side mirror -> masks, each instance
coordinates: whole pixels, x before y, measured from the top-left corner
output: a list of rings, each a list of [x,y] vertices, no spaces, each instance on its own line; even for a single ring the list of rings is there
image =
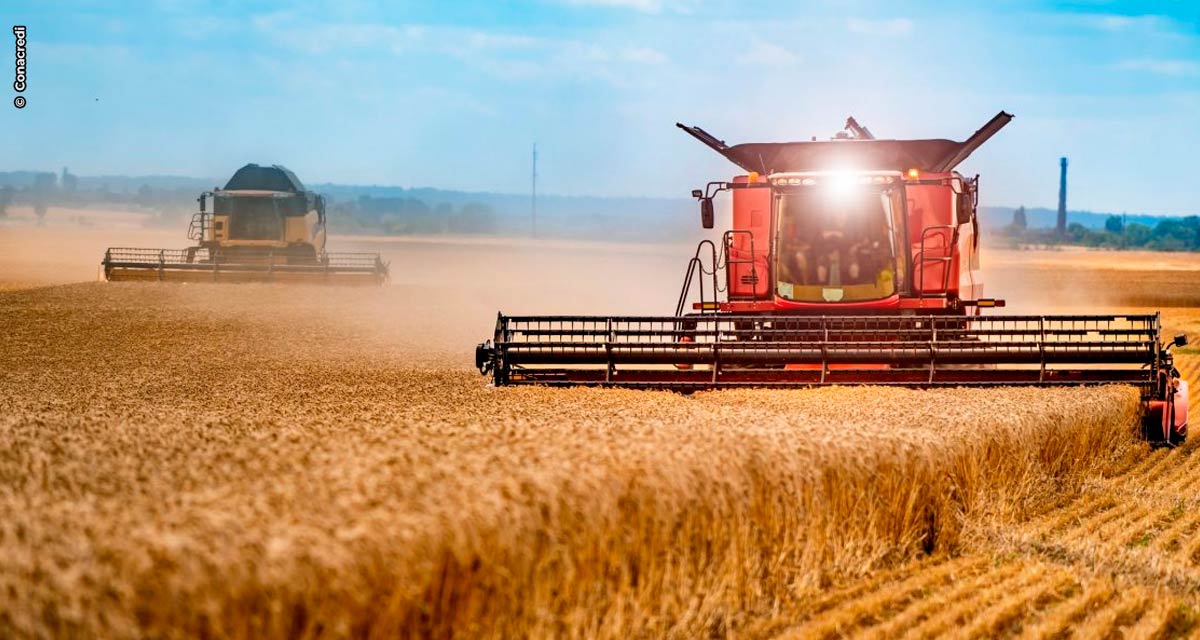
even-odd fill
[[[316,197],[316,209],[318,213],[319,219],[323,221],[326,215],[326,202],[324,196],[318,194]]]
[[[715,221],[714,208],[713,202],[711,198],[704,198],[700,200],[701,208],[700,208],[702,227],[705,229],[710,229],[714,228]]]
[[[691,192],[692,197],[698,199],[703,198],[704,194],[703,190],[697,189],[693,189]]]
[[[1186,334],[1180,334],[1173,337],[1173,345],[1177,347],[1185,347],[1188,343],[1188,339]]]
[[[975,204],[971,193],[966,192],[956,194],[957,224],[966,224],[970,222],[974,213]]]
[[[206,206],[207,192],[206,193],[202,193],[198,199],[199,207],[199,211],[203,214],[206,210]]]

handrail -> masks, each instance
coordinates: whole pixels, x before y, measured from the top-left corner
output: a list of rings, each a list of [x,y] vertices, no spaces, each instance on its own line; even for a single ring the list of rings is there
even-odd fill
[[[924,228],[921,235],[920,248],[914,258],[914,266],[920,271],[917,277],[917,299],[925,298],[924,278],[925,274],[924,266],[926,262],[941,262],[945,263],[942,276],[942,285],[939,291],[944,294],[948,291],[950,272],[950,265],[953,259],[953,246],[956,241],[957,227],[953,225],[933,225]],[[926,242],[932,232],[947,233],[946,243],[943,248],[948,255],[931,257],[926,255]]]
[[[716,302],[716,296],[718,291],[717,280],[718,263],[716,245],[710,240],[706,239],[699,242],[694,256],[689,260],[680,296],[678,300],[675,315],[677,317],[682,316],[687,302],[692,280],[698,269],[701,275],[712,275],[713,302]],[[701,257],[701,252],[706,244],[711,250],[712,267],[711,272],[704,269]],[[704,278],[700,277],[700,293],[701,309],[703,312],[705,304]]]
[[[212,213],[204,211],[194,213],[190,222],[187,236],[189,240],[202,241],[206,240],[206,233],[211,221]]]
[[[731,276],[730,265],[739,264],[749,264],[751,268],[751,278],[754,289],[748,298],[753,300],[756,296],[758,280],[756,259],[757,255],[754,245],[754,233],[747,229],[732,229],[726,231],[723,236],[723,260],[728,280]],[[749,239],[749,245],[750,259],[732,260],[733,240],[735,236],[745,234]],[[732,299],[732,288],[728,283],[726,289]]]

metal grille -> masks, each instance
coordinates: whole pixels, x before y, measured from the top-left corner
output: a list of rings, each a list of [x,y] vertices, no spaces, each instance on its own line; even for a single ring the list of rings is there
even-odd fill
[[[326,253],[315,259],[305,259],[282,252],[242,253],[226,256],[202,247],[186,249],[118,248],[107,249],[102,264],[108,277],[119,271],[141,271],[158,273],[194,271],[214,274],[256,272],[288,274],[360,274],[376,276],[380,280],[387,278],[388,267],[376,253]]]
[[[575,384],[677,388],[705,388],[731,386],[802,386],[832,384],[898,384],[916,386],[979,384],[1133,384],[1150,388],[1161,360],[1158,316],[1004,316],[968,317],[866,316],[739,316],[703,314],[679,317],[499,316],[493,343],[480,346],[476,363],[499,384]]]

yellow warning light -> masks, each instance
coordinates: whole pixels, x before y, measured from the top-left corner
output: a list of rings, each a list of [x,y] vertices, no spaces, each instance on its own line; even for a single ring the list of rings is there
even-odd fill
[[[748,174],[748,183],[754,183],[758,182],[759,176],[758,172],[753,172],[753,171]]]
[[[914,168],[910,168],[907,173],[907,178],[914,180],[919,179],[920,175],[918,169]]]

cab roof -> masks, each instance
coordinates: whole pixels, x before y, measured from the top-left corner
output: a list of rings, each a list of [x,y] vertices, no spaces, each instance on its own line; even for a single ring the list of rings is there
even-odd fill
[[[226,184],[223,190],[228,191],[265,191],[299,193],[304,192],[305,187],[294,173],[281,165],[262,166],[250,163],[237,170]]]

